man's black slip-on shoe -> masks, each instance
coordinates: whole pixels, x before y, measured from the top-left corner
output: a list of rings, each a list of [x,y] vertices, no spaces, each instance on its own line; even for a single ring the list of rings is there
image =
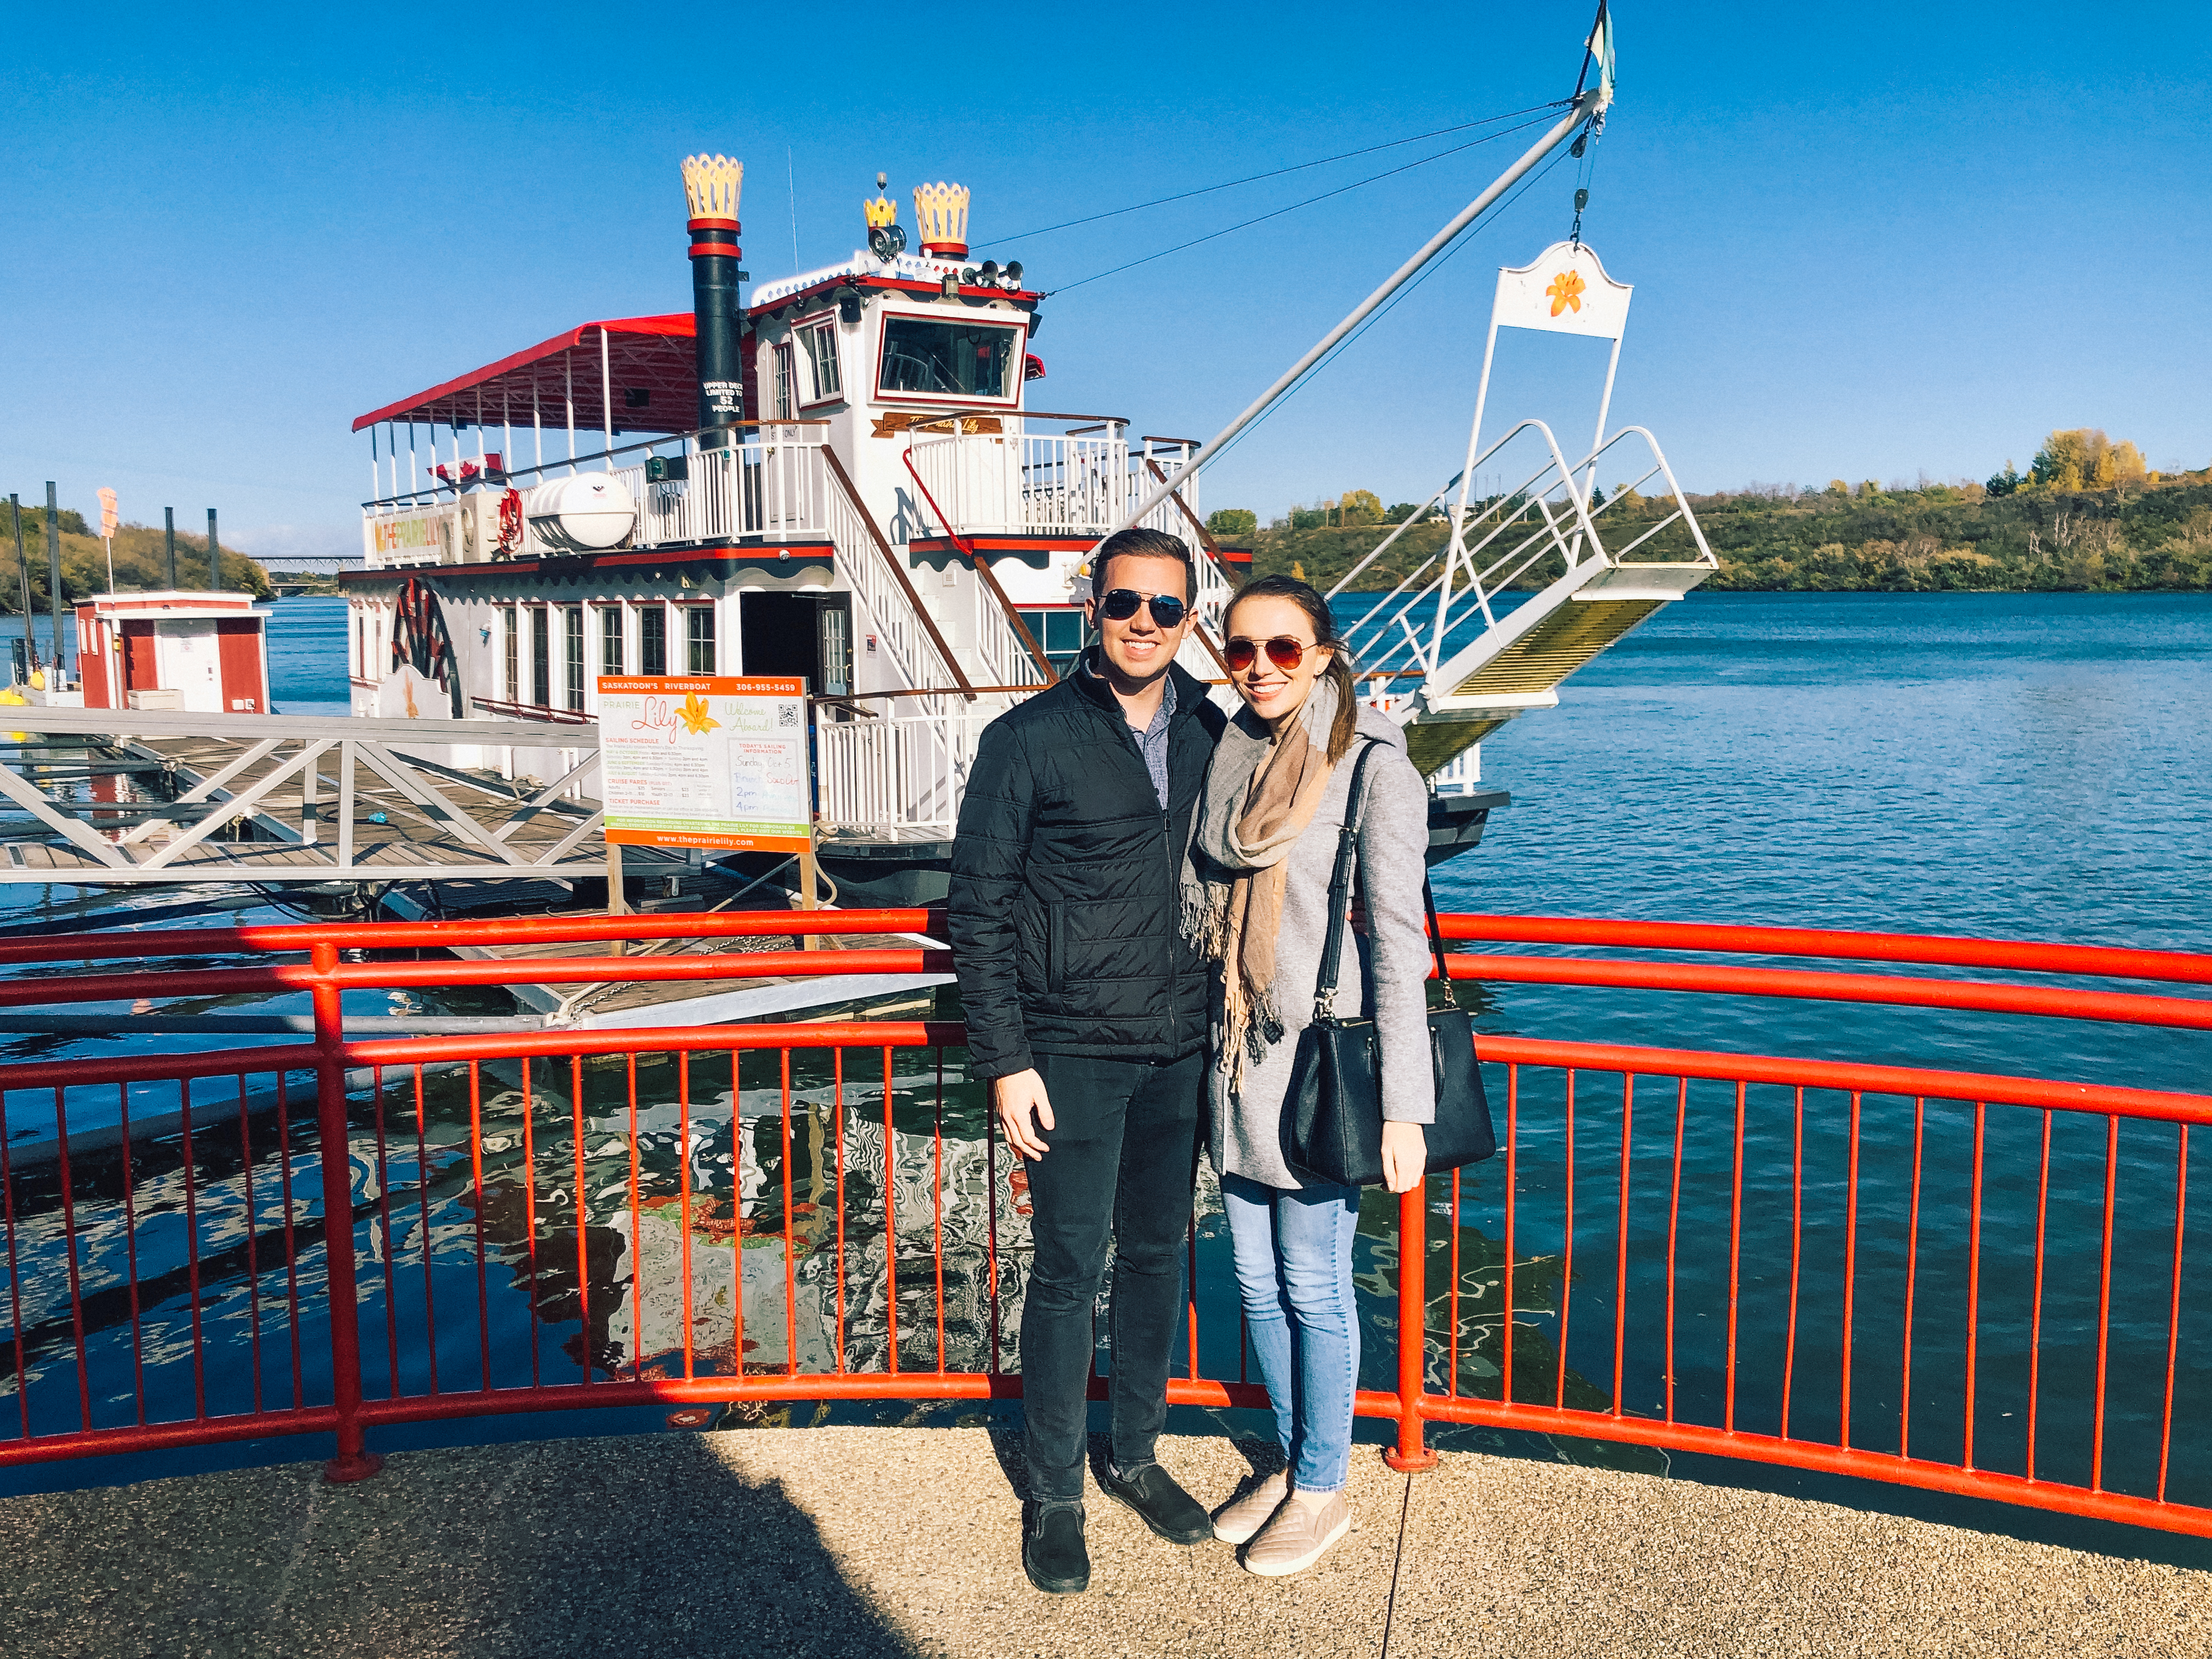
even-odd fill
[[[1057,1505],[1036,1511],[1024,1528],[1023,1563],[1029,1580],[1041,1592],[1055,1595],[1076,1594],[1087,1590],[1091,1569],[1084,1536],[1085,1514],[1080,1505]]]
[[[1212,1516],[1161,1466],[1152,1462],[1126,1476],[1109,1465],[1098,1477],[1103,1491],[1135,1512],[1156,1535],[1178,1545],[1193,1545],[1214,1536]]]

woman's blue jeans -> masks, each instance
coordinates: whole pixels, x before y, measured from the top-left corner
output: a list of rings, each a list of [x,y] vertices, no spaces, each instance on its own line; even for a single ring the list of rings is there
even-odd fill
[[[1352,1275],[1352,1253],[1360,1198],[1356,1188],[1316,1184],[1286,1191],[1229,1173],[1221,1181],[1247,1327],[1278,1421],[1279,1434],[1295,1489],[1311,1493],[1340,1491],[1347,1482],[1360,1340]]]

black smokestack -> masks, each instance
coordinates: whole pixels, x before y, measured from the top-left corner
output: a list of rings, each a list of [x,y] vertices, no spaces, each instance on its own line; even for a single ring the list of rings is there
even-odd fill
[[[717,430],[703,441],[714,447],[727,442],[726,431],[744,417],[738,335],[741,319],[738,209],[743,179],[743,162],[720,155],[688,156],[682,164],[687,195],[695,302],[695,364],[699,386],[697,426]]]

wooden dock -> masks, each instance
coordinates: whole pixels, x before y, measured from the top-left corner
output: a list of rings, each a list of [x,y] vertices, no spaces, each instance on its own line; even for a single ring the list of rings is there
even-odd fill
[[[251,888],[276,883],[295,897],[352,898],[374,913],[413,921],[495,910],[517,915],[603,913],[607,902],[606,851],[596,802],[576,787],[552,793],[543,781],[405,757],[413,772],[357,768],[340,789],[306,740],[343,741],[343,720],[300,723],[340,728],[337,739],[307,730],[295,754],[263,735],[50,733],[5,753],[14,780],[56,797],[66,790],[81,830],[0,842],[0,879],[84,886],[231,884]],[[949,975],[853,975],[510,987],[520,1006],[555,1027],[580,1029],[708,1024],[926,1003]],[[787,889],[656,848],[623,848],[626,909],[672,915],[745,905],[780,908],[793,901]],[[139,855],[169,846],[218,806],[234,817],[223,836],[198,839],[160,868],[117,870],[88,839]],[[659,954],[728,954],[790,947],[787,938],[659,941],[647,948]],[[593,952],[570,944],[459,947],[473,959],[573,957]],[[556,726],[526,733],[555,755],[563,738],[590,753],[597,744]],[[498,848],[519,865],[512,877],[486,867]],[[57,710],[26,709],[25,720],[58,724]],[[102,713],[107,722],[152,723],[146,714]],[[450,735],[422,722],[427,743],[450,742]],[[842,949],[846,941],[825,935],[819,948]]]

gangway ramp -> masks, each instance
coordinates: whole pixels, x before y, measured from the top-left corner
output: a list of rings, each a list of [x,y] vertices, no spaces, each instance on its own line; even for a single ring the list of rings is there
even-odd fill
[[[1347,633],[1347,641],[1377,703],[1407,728],[1408,752],[1423,775],[1433,775],[1468,748],[1529,708],[1556,707],[1561,683],[1711,574],[1718,565],[1654,437],[1644,428],[1627,428],[1571,466],[1543,422],[1522,422],[1437,492],[1330,591],[1337,598],[1412,527],[1437,514],[1451,524],[1450,536]],[[1463,481],[1519,440],[1540,440],[1546,459],[1516,487],[1486,501],[1467,501]],[[1640,473],[1594,507],[1589,487],[1601,462],[1617,465],[1642,449]],[[1507,594],[1547,578],[1530,596],[1505,609]],[[1657,479],[1656,506],[1639,492]],[[1601,532],[1601,521],[1620,548],[1609,550]],[[1628,517],[1624,504],[1650,518]]]

